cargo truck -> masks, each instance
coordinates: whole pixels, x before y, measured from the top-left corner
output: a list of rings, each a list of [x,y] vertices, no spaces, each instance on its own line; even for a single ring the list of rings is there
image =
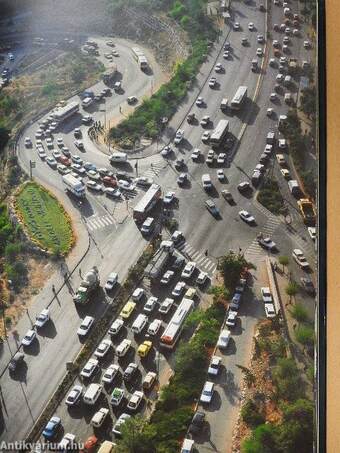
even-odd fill
[[[98,268],[95,265],[90,271],[86,273],[77,290],[75,295],[73,297],[74,302],[82,305],[87,304],[90,299],[90,297],[97,289],[99,287],[100,281]]]
[[[85,187],[83,183],[78,179],[72,175],[71,174],[67,174],[62,177],[62,178],[65,189],[74,195],[79,198],[81,198],[85,197]]]
[[[297,203],[305,224],[308,225],[313,226],[315,225],[316,217],[316,213],[313,205],[312,202],[307,199],[299,199]]]
[[[144,271],[145,276],[153,280],[157,278],[161,275],[169,261],[172,256],[174,250],[174,246],[172,241],[163,241],[161,244],[160,249],[156,252]]]

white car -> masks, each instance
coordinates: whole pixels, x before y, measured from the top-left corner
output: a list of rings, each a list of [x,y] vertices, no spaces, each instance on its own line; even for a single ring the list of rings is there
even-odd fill
[[[109,413],[109,409],[107,408],[100,408],[93,416],[90,422],[91,425],[97,428],[99,428],[103,424]]]
[[[197,148],[195,148],[191,155],[191,159],[194,161],[198,161],[199,160],[201,155],[201,151]]]
[[[109,351],[112,346],[112,344],[111,340],[107,339],[104,339],[98,346],[95,351],[94,354],[96,357],[100,358],[104,358]]]
[[[42,328],[49,320],[50,318],[49,313],[49,309],[45,308],[47,309],[42,310],[42,311],[36,318],[35,326],[38,328]]]
[[[280,169],[280,171],[282,175],[286,180],[290,180],[291,179],[291,175],[289,170],[284,168],[282,169]]]
[[[149,326],[147,332],[148,334],[153,336],[157,334],[162,324],[162,321],[159,319],[154,319],[150,325]]]
[[[226,155],[225,153],[219,153],[218,157],[217,158],[217,162],[218,164],[222,164],[223,165],[225,163]]]
[[[303,269],[306,269],[310,267],[308,262],[305,257],[303,253],[300,249],[294,249],[292,253],[292,255],[297,264]]]
[[[174,275],[174,271],[169,270],[165,272],[160,281],[161,284],[167,285],[172,279]]]
[[[124,389],[116,387],[113,391],[111,395],[111,403],[112,405],[117,407],[120,404],[124,397],[125,393]]]
[[[262,173],[265,171],[265,166],[262,164],[257,164],[254,171],[258,171]]]
[[[136,390],[132,395],[127,405],[127,408],[132,411],[136,411],[141,403],[143,399],[144,395],[143,392]]]
[[[93,358],[90,358],[83,368],[80,374],[82,377],[86,378],[90,378],[95,372],[98,368],[98,360]]]
[[[172,153],[172,148],[169,146],[165,146],[161,151],[161,153],[162,157],[166,157],[170,154]]]
[[[127,339],[125,339],[117,346],[115,351],[118,356],[121,357],[125,356],[131,345],[131,340]]]
[[[211,77],[209,80],[208,84],[210,88],[214,88],[216,85],[217,81],[216,77]]]
[[[209,150],[206,160],[207,165],[212,164],[215,158],[215,155],[214,150]]]
[[[131,415],[124,413],[122,413],[114,425],[112,429],[112,432],[117,435],[121,435],[121,427],[130,417],[131,419]]]
[[[30,346],[36,338],[37,335],[35,330],[31,329],[30,328],[22,340],[21,343],[23,346]]]
[[[207,273],[202,271],[201,271],[198,276],[196,280],[196,283],[199,285],[203,285],[206,281],[208,277]]]
[[[240,23],[236,22],[233,24],[233,28],[235,32],[236,31],[240,30]]]
[[[69,392],[65,401],[65,404],[68,406],[74,406],[79,401],[81,396],[83,392],[83,387],[79,385],[75,385],[70,392]]]
[[[176,297],[180,297],[182,295],[186,288],[186,286],[185,282],[181,281],[179,282],[178,282],[172,292],[172,296]]]
[[[111,291],[117,283],[118,281],[118,274],[114,272],[112,272],[108,277],[108,278],[105,284],[105,290],[107,291]]]
[[[174,140],[174,144],[176,145],[180,144],[184,137],[184,131],[182,129],[178,129],[180,130],[177,130]]]
[[[316,227],[308,227],[307,229],[310,236],[313,241],[317,240],[316,239],[317,232],[316,231]]]
[[[120,331],[124,324],[124,322],[121,318],[117,318],[111,325],[109,329],[109,334],[112,335],[117,335]]]
[[[290,38],[287,36],[286,35],[283,39],[283,43],[286,45],[290,43]]]
[[[257,42],[261,44],[264,43],[265,40],[263,35],[258,35],[257,38]]]
[[[174,303],[174,299],[170,298],[166,298],[161,304],[158,310],[159,313],[163,314],[167,314],[170,310],[172,306]],[[182,284],[185,282],[178,282]],[[178,283],[176,286],[177,287]],[[185,286],[184,287],[185,289]]]
[[[280,64],[286,64],[287,62],[287,58],[284,56],[280,57],[280,61],[279,59]]]
[[[182,278],[191,278],[196,268],[196,263],[191,261],[189,261],[184,268],[181,275]]]
[[[275,308],[273,304],[271,303],[267,303],[264,305],[266,317],[269,319],[275,317],[276,315]]]
[[[266,113],[268,117],[269,117],[273,116],[274,110],[273,108],[268,108]]]
[[[53,142],[51,138],[46,138],[46,144],[49,149],[53,148]]]
[[[237,316],[237,312],[233,310],[229,310],[228,313],[227,318],[225,322],[225,325],[229,327],[234,327],[236,323]]]
[[[277,74],[276,79],[277,82],[282,83],[284,80],[284,75],[280,73],[281,74]]]
[[[231,334],[229,330],[225,329],[223,330],[222,330],[219,336],[217,343],[217,347],[220,349],[226,349],[229,343],[230,337]]]
[[[116,188],[110,187],[105,187],[104,190],[105,195],[112,198],[120,198],[122,195],[120,190]]]
[[[269,155],[267,156],[271,155],[273,149],[273,145],[269,144],[266,144],[264,151],[264,155],[265,154]]]
[[[61,138],[57,138],[56,142],[59,147],[63,147],[64,146],[63,139]]]
[[[111,364],[105,371],[102,377],[102,380],[104,383],[111,384],[119,372],[119,365],[115,364]]]
[[[25,137],[24,143],[26,147],[32,147],[32,139],[31,141],[30,137]]]
[[[221,367],[222,358],[218,356],[214,355],[211,359],[208,370],[208,374],[215,376],[218,375]]]
[[[205,131],[202,136],[201,139],[203,143],[205,143],[209,141],[210,139],[210,132],[206,131]]]
[[[225,59],[229,59],[231,54],[230,55],[230,51],[225,51],[223,54],[223,58]]]
[[[135,189],[135,185],[132,183],[127,182],[129,181],[123,180],[118,180],[118,187],[126,191],[134,191]]]
[[[249,224],[253,223],[255,222],[255,218],[248,212],[244,210],[240,210],[242,211],[239,211],[239,215],[242,220]]]
[[[154,296],[150,296],[152,297],[149,297],[143,308],[144,311],[150,313],[155,309],[156,305],[158,302],[158,298]]]
[[[73,162],[81,166],[83,163],[83,159],[79,158],[81,157],[77,155],[71,155],[71,158],[72,162]]]
[[[279,139],[278,142],[278,147],[281,149],[286,149],[287,145],[286,139]]]
[[[137,302],[141,300],[143,297],[145,292],[143,288],[136,288],[133,293],[132,295],[132,299]]]
[[[247,282],[246,279],[241,278],[238,283],[235,289],[235,292],[238,293],[243,294],[245,290]]]
[[[265,304],[268,303],[273,303],[272,294],[271,296],[270,288],[268,287],[261,287],[261,291],[262,299]]]
[[[265,237],[261,234],[260,233],[257,237],[257,242],[264,248],[268,250],[272,251],[276,249],[276,243],[269,237]]]
[[[223,67],[221,63],[217,63],[215,66],[215,72],[219,73],[223,71]]]
[[[206,381],[203,388],[200,398],[200,402],[204,404],[209,404],[211,401],[213,397],[214,391],[214,383],[209,381]]]
[[[218,169],[217,172],[217,177],[219,181],[224,181],[225,179],[225,175],[223,169]]]
[[[251,22],[249,23],[248,24],[248,29],[251,31],[253,31],[255,27],[254,25],[255,24]]]
[[[204,101],[202,97],[198,97],[196,101],[196,105],[199,107],[203,106],[204,105]]]
[[[278,40],[273,40],[273,43],[272,44],[274,48],[279,48],[280,46],[280,44]]]
[[[274,92],[270,94],[270,101],[276,101],[277,99],[277,94]]]
[[[98,174],[95,170],[88,170],[86,173],[89,178],[95,181],[98,181],[100,178],[99,172]],[[74,165],[76,165],[75,163]]]
[[[166,193],[163,199],[163,202],[165,205],[169,205],[175,200],[176,196],[175,192],[171,191],[170,191]]]
[[[66,433],[59,444],[58,443],[57,450],[60,451],[69,451],[75,447],[76,443],[76,437],[74,434],[70,433]]]
[[[206,116],[203,116],[200,122],[200,124],[202,127],[206,127],[210,122],[210,116],[208,115],[204,115]]]
[[[90,316],[86,316],[83,320],[80,326],[77,331],[78,336],[86,336],[90,330],[94,322],[94,317]]]
[[[309,49],[311,46],[310,42],[306,40],[307,41],[304,41],[303,45],[305,49]]]
[[[46,161],[48,165],[52,168],[56,168],[57,166],[57,162],[55,158],[49,156],[49,157],[46,158]]]
[[[263,56],[263,49],[261,48],[257,48],[256,53],[256,55],[260,57]]]
[[[90,180],[86,182],[86,184],[87,188],[96,192],[101,192],[103,191],[103,187],[102,185],[97,183],[97,182],[93,180]],[[79,174],[78,175],[79,177]]]
[[[275,67],[276,65],[276,60],[273,58],[272,57],[269,61],[269,64],[271,67]]]

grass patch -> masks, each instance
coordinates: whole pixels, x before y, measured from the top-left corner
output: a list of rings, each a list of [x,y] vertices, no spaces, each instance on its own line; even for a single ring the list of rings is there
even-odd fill
[[[284,201],[279,189],[279,185],[275,179],[266,179],[263,184],[259,192],[257,199],[261,204],[271,212],[276,215],[280,214],[284,205]]]
[[[29,182],[21,187],[16,196],[16,206],[17,212],[32,240],[40,245],[42,248],[47,249],[53,253],[57,253],[64,254],[68,252],[73,244],[74,240],[70,219],[62,206],[57,199],[41,186],[33,182]]]

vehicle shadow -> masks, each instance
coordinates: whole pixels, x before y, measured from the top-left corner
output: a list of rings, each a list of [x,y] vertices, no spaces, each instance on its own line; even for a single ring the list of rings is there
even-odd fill
[[[43,327],[39,328],[38,333],[39,336],[50,338],[54,338],[57,334],[57,331],[54,323],[52,319],[50,319]]]
[[[229,370],[223,369],[221,374],[222,378],[223,378],[222,383],[219,384],[220,386],[223,390],[230,404],[235,405],[239,403],[240,395],[240,387],[235,381],[234,373]]]

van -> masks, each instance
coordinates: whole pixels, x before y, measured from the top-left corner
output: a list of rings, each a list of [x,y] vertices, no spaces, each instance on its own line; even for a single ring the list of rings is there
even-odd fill
[[[102,391],[102,385],[95,383],[91,383],[90,385],[83,396],[83,402],[90,405],[94,405],[98,399]]]
[[[131,329],[134,333],[135,334],[140,334],[146,325],[148,320],[148,318],[147,316],[143,314],[139,314],[136,319],[133,323]]]
[[[145,234],[149,234],[153,231],[155,223],[155,219],[151,217],[148,217],[144,222],[141,227],[141,232]]]
[[[114,448],[116,445],[116,444],[110,441],[105,440],[102,444],[97,453],[113,453],[114,449]]]
[[[203,188],[206,190],[208,190],[212,188],[212,183],[211,178],[209,174],[203,174],[201,179],[202,181]]]
[[[127,160],[127,154],[122,152],[116,152],[110,156],[110,163],[119,163],[126,162]]]
[[[288,180],[288,185],[289,189],[293,196],[297,197],[300,196],[301,192],[299,185],[297,180],[290,180],[289,182]]]
[[[146,375],[143,381],[142,385],[143,389],[148,390],[152,387],[155,381],[157,376],[155,372],[149,371]]]
[[[223,98],[221,102],[220,107],[222,111],[226,111],[228,108],[228,100],[227,98]]]

